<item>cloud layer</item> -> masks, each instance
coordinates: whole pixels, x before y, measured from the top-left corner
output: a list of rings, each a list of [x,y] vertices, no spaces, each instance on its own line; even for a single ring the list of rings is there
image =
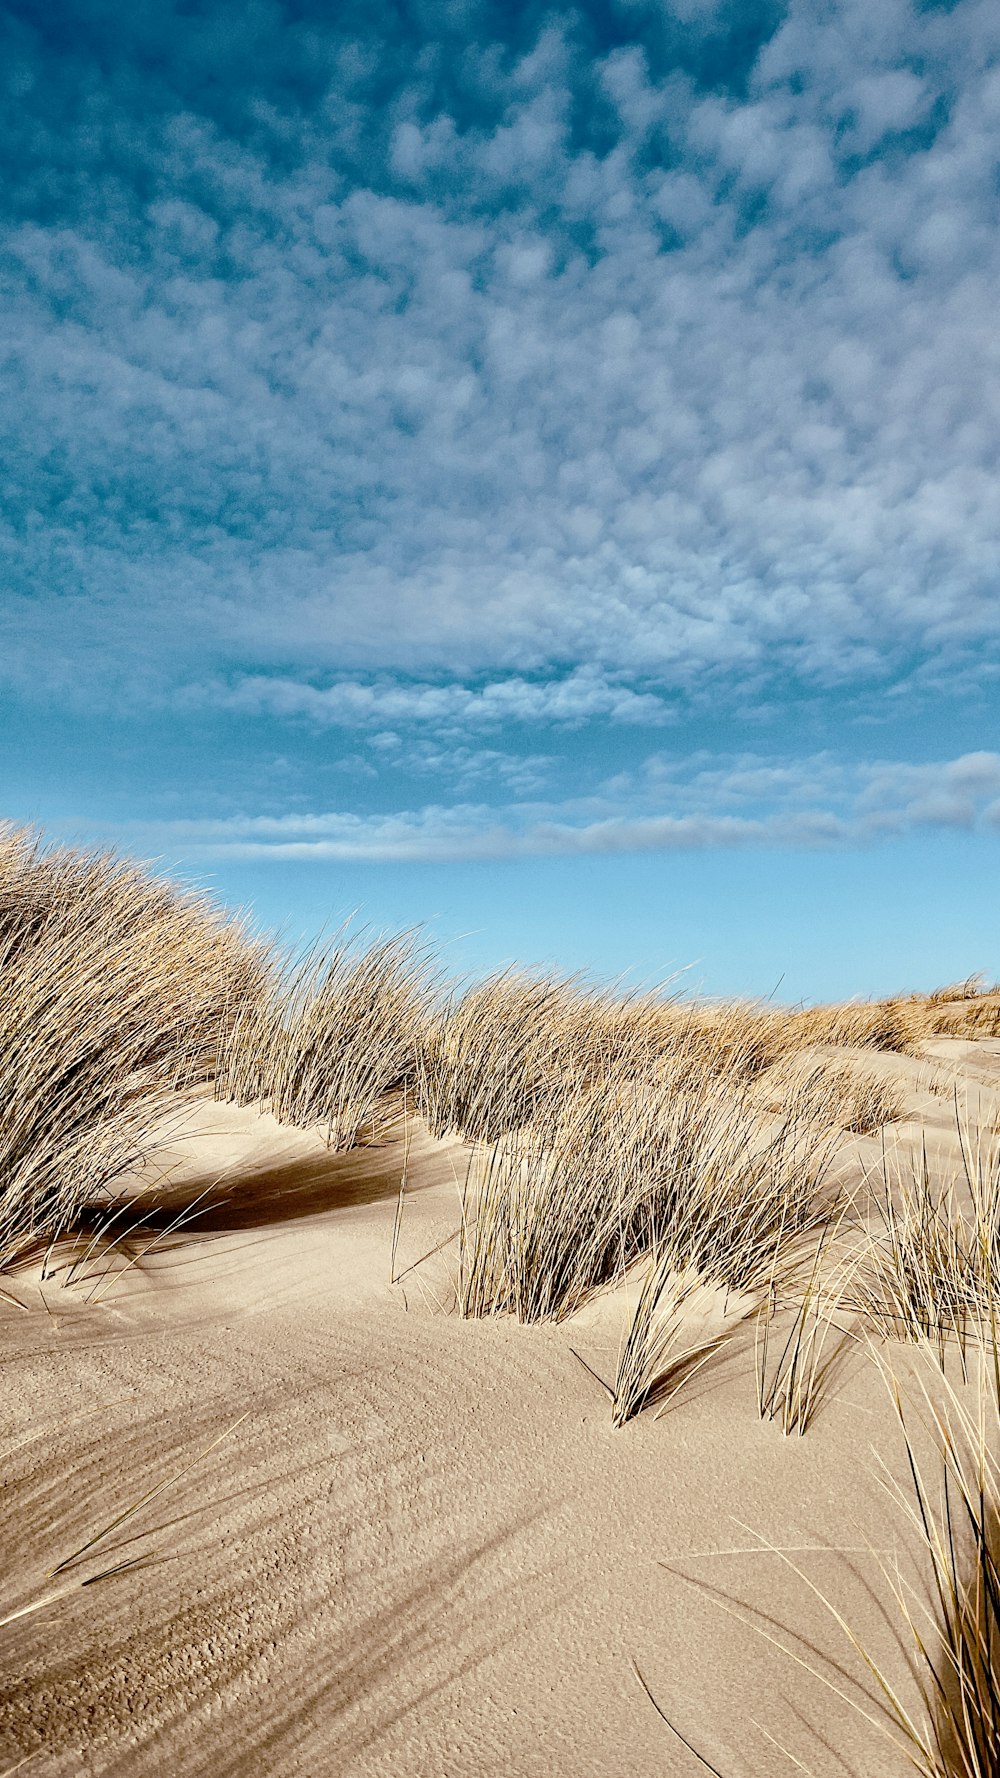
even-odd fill
[[[847,769],[828,756],[782,762],[748,757],[726,761],[652,756],[639,772],[605,781],[589,796],[558,805],[539,802],[435,804],[387,814],[363,814],[344,810],[144,824],[132,837],[144,846],[182,848],[186,856],[197,858],[381,861],[385,862],[607,854],[775,845],[817,847],[869,844],[920,829],[1000,833],[1000,753],[980,752],[922,766],[875,761]]]
[[[3,111],[8,203],[2,258],[6,398],[1,412],[4,669],[26,689],[133,700],[169,691],[228,710],[352,726],[404,720],[489,729],[533,706],[538,723],[662,721],[670,689],[744,698],[789,675],[825,688],[912,674],[930,659],[940,682],[998,654],[995,467],[1000,448],[996,144],[1000,115],[1000,14],[990,0],[915,3],[653,8],[621,1],[599,33],[592,11],[429,6],[414,37],[397,10],[210,6],[197,16],[141,7],[126,24],[86,5],[61,37],[58,17],[9,15]]]

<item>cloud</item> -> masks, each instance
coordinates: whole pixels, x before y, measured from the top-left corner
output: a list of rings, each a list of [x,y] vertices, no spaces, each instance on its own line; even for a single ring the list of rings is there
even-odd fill
[[[1000,115],[1000,15],[984,0],[932,7],[791,0],[779,9],[742,8],[744,52],[727,6],[619,7],[615,33],[600,39],[588,8],[538,14],[535,32],[494,10],[428,11],[416,40],[394,8],[338,28],[333,15],[211,4],[198,19],[151,6],[105,35],[96,12],[64,43],[44,19],[8,24],[7,99],[0,113],[8,208],[1,263],[7,387],[0,424],[5,480],[0,656],[23,690],[128,698],[205,679],[233,703],[317,722],[361,721],[366,699],[452,709],[466,726],[511,719],[536,696],[542,721],[574,722],[573,696],[620,723],[659,687],[733,698],[789,674],[822,688],[908,675],[931,657],[942,680],[972,646],[984,661],[999,651],[994,480],[1000,424],[994,309],[1000,254],[995,218],[995,137]]]
[[[383,765],[387,764],[412,776],[427,776],[456,787],[459,795],[467,794],[470,787],[499,783],[509,795],[527,796],[541,792],[549,777],[553,761],[550,755],[509,753],[496,748],[475,747],[450,741],[442,743],[408,735],[404,738],[392,730],[375,732],[370,743]]]
[[[641,776],[608,781],[590,797],[558,805],[530,801],[498,806],[470,802],[364,815],[351,811],[233,816],[223,819],[178,821],[143,827],[139,838],[158,847],[181,847],[186,856],[211,858],[373,861],[466,860],[770,846],[809,848],[873,843],[919,829],[1000,830],[1000,754],[982,752],[919,767],[875,760],[848,769],[825,755],[811,760],[778,762],[746,757],[708,764],[703,755],[671,763],[655,757]]]
[[[407,683],[384,678],[367,682],[344,678],[319,686],[303,680],[261,674],[243,676],[230,683],[212,681],[181,688],[176,701],[179,707],[205,707],[305,720],[320,727],[373,728],[396,725],[448,732],[536,724],[573,728],[598,719],[625,725],[659,726],[671,720],[671,708],[661,697],[612,683],[600,671],[584,665],[558,680],[532,681],[516,676],[471,687],[456,683]]]

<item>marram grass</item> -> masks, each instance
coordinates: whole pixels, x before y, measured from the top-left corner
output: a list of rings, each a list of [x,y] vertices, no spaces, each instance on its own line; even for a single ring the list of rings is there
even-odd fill
[[[0,835],[0,1268],[11,1264],[33,1245],[72,1227],[82,1208],[103,1198],[120,1175],[148,1155],[155,1119],[214,1072],[221,1030],[229,1009],[255,994],[266,959],[236,921],[225,919],[200,897],[186,893],[109,854],[44,848],[31,834],[9,829]]]

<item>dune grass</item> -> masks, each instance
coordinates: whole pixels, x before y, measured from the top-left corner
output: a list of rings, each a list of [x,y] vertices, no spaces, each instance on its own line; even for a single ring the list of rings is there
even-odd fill
[[[46,848],[30,833],[11,829],[0,835],[0,1256],[0,1269],[16,1261],[27,1249],[73,1225],[82,1208],[106,1196],[113,1182],[149,1155],[154,1120],[213,1073],[226,1010],[254,995],[264,967],[264,955],[235,920],[225,919],[206,903],[107,853]]]
[[[0,838],[0,1270],[77,1227],[82,1219],[113,1217],[115,1185],[149,1159],[170,1118],[212,1081],[217,1096],[267,1104],[286,1123],[320,1126],[331,1146],[349,1146],[392,1115],[388,1095],[415,1074],[418,1037],[431,1013],[428,961],[407,935],[368,945],[343,942],[292,966],[266,942],[251,937],[241,920],[113,853],[46,846],[29,831],[8,827]]]
[[[444,1003],[426,1022],[418,1043],[415,1102],[434,1136],[458,1133],[474,1141],[493,1141],[531,1120],[557,1077],[560,1040],[576,1013],[579,994],[574,982],[503,971]]]
[[[779,1256],[768,1292],[758,1311],[755,1345],[759,1418],[779,1423],[783,1435],[804,1435],[813,1420],[849,1341],[855,1340],[858,1317],[848,1298],[861,1260],[856,1252],[838,1250],[838,1237],[851,1205],[845,1202],[838,1217],[825,1223],[802,1276],[796,1277],[784,1256]],[[792,1314],[780,1347],[772,1334],[781,1308],[788,1305]]]
[[[746,1087],[719,1082],[689,1052],[649,1065],[640,1077],[630,1071],[554,1095],[535,1119],[477,1152],[470,1166],[462,1217],[459,1300],[465,1316],[513,1312],[520,1320],[558,1319],[578,1308],[592,1291],[623,1272],[644,1253],[667,1257],[677,1271],[691,1270],[731,1291],[754,1289],[766,1276],[777,1246],[796,1237],[818,1216],[817,1196],[830,1151],[828,1135],[802,1119],[794,1107],[777,1120],[758,1117]]]
[[[993,1002],[973,993],[970,985],[939,991],[933,995],[797,1009],[781,1009],[745,1002],[691,1003],[666,990],[629,994],[588,986],[583,980],[510,970],[491,977],[439,1005],[423,1026],[417,1057],[415,1102],[433,1134],[457,1133],[470,1140],[491,1142],[530,1122],[563,1087],[575,1090],[614,1075],[643,1077],[655,1060],[672,1058],[686,1069],[739,1083],[761,1078],[805,1053],[847,1048],[920,1054],[922,1043],[935,1034],[979,1031]],[[813,1090],[838,1107],[841,1128],[869,1133],[899,1114],[897,1091],[872,1072],[839,1064],[828,1054],[813,1057]]]
[[[900,1390],[894,1385],[894,1400],[906,1448],[911,1489],[898,1497],[923,1554],[930,1585],[930,1605],[894,1572],[889,1575],[892,1594],[915,1655],[923,1704],[923,1718],[917,1717],[875,1668],[882,1690],[911,1761],[923,1778],[993,1778],[1000,1769],[1000,1468],[997,1461],[999,1422],[996,1347],[992,1342],[976,1352],[974,1405],[946,1386],[943,1401],[924,1388],[921,1409],[933,1427],[937,1457],[935,1477],[918,1456]]]
[[[657,1416],[666,1409],[683,1386],[728,1343],[734,1331],[746,1318],[745,1308],[732,1313],[728,1293],[724,1298],[720,1315],[701,1274],[678,1272],[673,1254],[668,1248],[649,1260],[633,1315],[622,1340],[614,1387],[610,1391],[612,1425],[620,1428],[645,1408],[656,1408]],[[715,1318],[703,1313],[696,1324],[692,1312],[699,1308],[716,1308]]]
[[[966,1340],[997,1326],[1000,1306],[1000,1140],[956,1100],[955,1113],[961,1165],[943,1175],[930,1154],[925,1136],[918,1150],[892,1155],[884,1149],[879,1175],[871,1181],[871,1199],[877,1218],[860,1279],[860,1304],[869,1322],[882,1337],[931,1342],[942,1358],[949,1341],[964,1353]]]
[[[391,1092],[413,1081],[419,1040],[429,1017],[431,985],[429,961],[410,934],[401,934],[369,944],[347,937],[298,961],[274,962],[265,991],[236,1010],[225,1031],[215,1082],[216,1097],[242,1104],[263,1104],[282,1122],[301,1127],[319,1125],[330,1148],[353,1147],[367,1130],[374,1140],[394,1119]]]
[[[920,1778],[994,1778],[1000,1767],[1000,1420],[996,1346],[991,1341],[975,1350],[968,1387],[960,1392],[939,1372],[937,1350],[925,1346],[928,1361],[938,1374],[906,1397],[890,1362],[881,1365],[904,1444],[906,1480],[882,1477],[918,1565],[912,1578],[897,1558],[874,1557],[909,1659],[917,1695],[912,1700],[829,1597],[785,1552],[774,1550],[836,1622],[875,1685],[880,1713],[862,1704],[819,1667],[785,1650],[864,1717],[876,1735],[893,1746]]]
[[[849,1134],[873,1135],[900,1117],[903,1109],[901,1095],[897,1085],[854,1063],[837,1062],[830,1059],[810,1059],[810,1052],[797,1052],[775,1064],[760,1079],[758,1090],[761,1106],[778,1114],[790,1100],[794,1100],[801,1114],[812,1121]]]
[[[757,1411],[787,1433],[804,1433],[815,1416],[847,1311],[879,1340],[906,1339],[934,1353],[945,1401],[923,1392],[940,1462],[939,1486],[921,1466],[899,1391],[895,1393],[912,1491],[903,1501],[932,1582],[929,1608],[895,1571],[887,1575],[922,1678],[923,1716],[913,1714],[859,1645],[913,1766],[926,1778],[983,1778],[1000,1770],[1000,1357],[1000,1142],[956,1104],[961,1166],[943,1181],[927,1149],[905,1150],[868,1175],[868,1220],[838,1185],[832,1162],[846,1139],[873,1137],[903,1113],[899,1094],[863,1052],[919,1055],[933,1037],[1000,1034],[1000,993],[974,977],[924,995],[806,1009],[684,1001],[668,989],[632,995],[573,978],[509,971],[443,997],[415,935],[340,941],[291,960],[206,902],[109,853],[45,847],[33,834],[9,828],[0,844],[0,1272],[82,1222],[99,1229],[115,1222],[115,1186],[151,1154],[153,1126],[211,1082],[216,1097],[265,1106],[286,1124],[319,1128],[331,1148],[347,1148],[390,1127],[403,1088],[434,1134],[458,1133],[471,1144],[459,1235],[458,1304],[462,1315],[561,1321],[607,1284],[639,1281],[609,1393],[616,1427],[650,1406],[662,1409],[750,1316],[757,1316]],[[973,1411],[943,1373],[953,1344],[980,1391]]]
[[[831,1108],[839,1107],[839,1094],[818,1093],[814,1070],[787,1082],[783,1099],[766,1119],[752,1084],[737,1093],[710,1079],[701,1081],[703,1120],[697,1138],[688,1144],[686,1189],[678,1195],[673,1214],[656,1231],[646,1277],[622,1346],[612,1406],[612,1421],[619,1426],[646,1405],[672,1399],[683,1381],[725,1345],[738,1325],[753,1315],[764,1328],[758,1392],[761,1415],[780,1416],[784,1430],[806,1430],[828,1369],[823,1353],[840,1300],[823,1265],[828,1240],[839,1233],[851,1203],[829,1171],[842,1134]],[[767,1381],[768,1329],[781,1292],[796,1302],[794,1327]],[[688,1310],[707,1285],[725,1292],[722,1325],[692,1337]],[[689,1137],[693,1125],[681,1112]]]

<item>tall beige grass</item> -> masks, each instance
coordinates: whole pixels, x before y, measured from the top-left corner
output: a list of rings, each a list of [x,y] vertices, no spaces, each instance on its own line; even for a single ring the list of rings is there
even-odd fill
[[[915,1022],[892,1005],[789,1012],[743,1004],[697,1005],[668,996],[605,994],[578,981],[509,973],[494,977],[439,1010],[424,1031],[418,1051],[416,1101],[434,1132],[457,1131],[479,1145],[470,1164],[463,1209],[459,1286],[460,1307],[467,1316],[510,1312],[525,1321],[565,1315],[645,1253],[664,1288],[643,1290],[638,1319],[627,1340],[616,1417],[627,1417],[643,1394],[653,1390],[666,1325],[675,1325],[670,1279],[691,1268],[731,1289],[752,1288],[810,1217],[820,1178],[843,1132],[872,1133],[902,1109],[896,1090],[853,1063],[836,1064],[822,1045],[911,1041]]]
[[[836,1621],[874,1681],[882,1708],[877,1715],[816,1666],[809,1669],[858,1711],[880,1737],[892,1743],[920,1778],[995,1778],[1000,1768],[1000,1423],[996,1348],[991,1342],[975,1352],[969,1388],[960,1393],[940,1372],[931,1387],[921,1379],[915,1398],[906,1399],[890,1364],[882,1366],[903,1438],[907,1478],[902,1484],[886,1475],[883,1482],[907,1529],[918,1572],[911,1579],[898,1560],[877,1559],[916,1684],[917,1699],[908,1697],[839,1609],[787,1554],[775,1550]]]
[[[755,1095],[762,1109],[778,1114],[793,1101],[799,1114],[810,1121],[849,1134],[874,1135],[903,1114],[903,1100],[897,1085],[852,1062],[837,1062],[825,1057],[814,1059],[814,1052],[793,1052],[769,1068],[759,1079]]]
[[[747,1081],[741,1089],[703,1075],[694,1089],[698,1111],[694,1117],[680,1096],[670,1108],[684,1134],[683,1165],[673,1176],[685,1183],[654,1233],[648,1270],[622,1346],[612,1401],[612,1421],[619,1426],[645,1406],[672,1398],[683,1381],[724,1345],[740,1322],[755,1314],[769,1319],[780,1292],[799,1296],[793,1332],[765,1389],[763,1369],[759,1389],[761,1413],[780,1414],[784,1430],[806,1430],[825,1377],[823,1350],[831,1324],[831,1296],[821,1264],[830,1232],[839,1233],[850,1204],[830,1168],[843,1134],[831,1114],[830,1095],[818,1093],[813,1069],[786,1082],[785,1098],[765,1116],[755,1085]],[[737,1298],[721,1326],[694,1334],[688,1311],[708,1284]]]
[[[926,1370],[906,1396],[890,1361],[879,1360],[903,1441],[905,1480],[898,1482],[884,1463],[879,1478],[905,1529],[913,1566],[905,1569],[899,1553],[871,1551],[886,1592],[885,1623],[896,1625],[913,1684],[904,1686],[820,1585],[784,1550],[761,1537],[758,1547],[779,1559],[837,1624],[874,1685],[875,1699],[863,1702],[844,1684],[845,1672],[838,1662],[830,1669],[788,1643],[760,1621],[760,1615],[726,1605],[736,1618],[817,1678],[869,1725],[875,1746],[890,1744],[919,1778],[996,1778],[1000,1764],[1000,1365],[992,1339],[971,1352],[967,1385],[959,1391],[940,1371],[936,1349],[925,1344]],[[665,1722],[676,1731],[639,1673],[640,1682]],[[687,1742],[703,1766],[709,1763]]]
[[[71,1226],[83,1207],[106,1195],[113,1182],[149,1152],[151,1125],[158,1114],[214,1071],[226,1011],[255,995],[265,964],[263,954],[236,921],[223,919],[203,898],[183,892],[109,853],[46,848],[31,833],[9,829],[0,836],[0,1267],[9,1265],[35,1243]]]
[[[758,1313],[755,1349],[759,1417],[777,1423],[784,1435],[804,1435],[813,1421],[827,1389],[832,1382],[849,1341],[854,1340],[857,1317],[849,1305],[850,1288],[861,1260],[855,1252],[838,1251],[838,1236],[851,1204],[847,1199],[841,1216],[825,1225],[815,1246],[805,1276],[794,1277],[785,1254],[776,1255],[775,1276]],[[782,1343],[773,1335],[780,1311],[790,1305],[791,1314]]]
[[[872,1199],[876,1217],[861,1283],[861,1305],[869,1321],[884,1336],[931,1342],[942,1356],[948,1343],[955,1340],[962,1351],[969,1335],[981,1337],[984,1329],[997,1329],[1000,1313],[1000,1139],[956,1100],[955,1114],[961,1164],[945,1172],[928,1152],[926,1136],[918,1149],[893,1154],[884,1148],[879,1176],[872,1180]]]
[[[777,1244],[796,1235],[812,1220],[828,1147],[795,1112],[777,1121],[758,1118],[746,1091],[714,1079],[682,1055],[650,1064],[643,1075],[618,1074],[555,1096],[536,1119],[477,1152],[470,1167],[463,1213],[459,1287],[460,1305],[466,1316],[511,1312],[523,1321],[561,1317],[577,1308],[596,1287],[624,1271],[643,1253],[667,1254],[676,1271],[692,1270],[734,1292],[754,1288],[766,1273]]]
[[[419,1038],[428,1020],[432,992],[428,960],[409,933],[365,945],[347,938],[282,968],[275,964],[265,991],[236,1010],[226,1029],[215,1081],[216,1097],[265,1105],[280,1121],[299,1126],[319,1125],[331,1148],[351,1148],[367,1131],[373,1139],[395,1118],[392,1091],[413,1081]]]
[[[649,1260],[635,1308],[620,1348],[614,1388],[610,1389],[612,1425],[619,1428],[644,1409],[656,1407],[659,1416],[688,1381],[726,1345],[737,1327],[747,1318],[745,1308],[733,1314],[727,1294],[720,1314],[699,1272],[678,1272],[673,1253],[667,1248]]]
[[[576,1015],[580,994],[574,982],[507,971],[491,977],[462,995],[455,995],[426,1020],[417,1051],[416,1104],[433,1134],[441,1136],[455,1132],[474,1140],[493,1141],[532,1119],[557,1077],[561,1038]]]
[[[924,1555],[931,1596],[929,1605],[894,1572],[889,1577],[897,1608],[915,1653],[923,1705],[923,1717],[917,1717],[880,1675],[882,1689],[910,1759],[922,1778],[994,1778],[1000,1768],[1000,1468],[996,1457],[1000,1444],[996,1348],[993,1344],[976,1352],[973,1404],[946,1386],[943,1401],[924,1389],[922,1408],[932,1425],[937,1449],[937,1476],[930,1475],[918,1456],[900,1391],[894,1388],[895,1403],[906,1446],[911,1491],[898,1497]]]
[[[954,1035],[988,1017],[988,1003],[969,996],[957,1004],[932,996],[901,996],[890,1000],[784,1010],[747,1002],[688,1003],[665,991],[631,995],[589,986],[581,980],[508,971],[492,977],[440,1005],[424,1026],[417,1059],[416,1104],[435,1135],[457,1132],[471,1140],[491,1142],[528,1123],[562,1088],[572,1092],[608,1077],[632,1072],[638,1077],[658,1058],[673,1058],[687,1069],[738,1083],[760,1078],[804,1052],[827,1052],[845,1047],[918,1054],[927,1038],[944,1031]],[[843,1068],[836,1078],[829,1058],[816,1061],[815,1086],[841,1098],[843,1127],[862,1133],[874,1131],[900,1109],[893,1089],[873,1075]]]

